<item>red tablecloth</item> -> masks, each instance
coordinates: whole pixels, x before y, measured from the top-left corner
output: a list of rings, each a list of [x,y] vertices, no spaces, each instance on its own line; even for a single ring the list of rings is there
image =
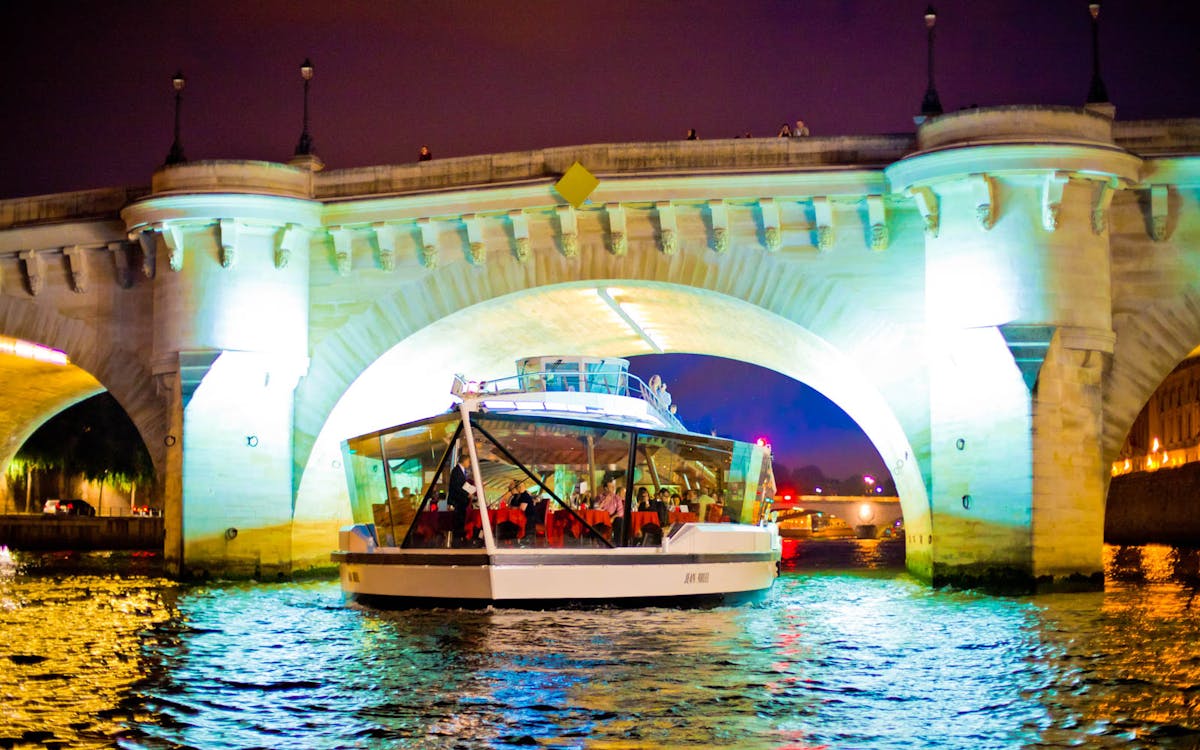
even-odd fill
[[[494,535],[499,524],[508,521],[518,526],[518,536],[525,536],[526,518],[524,510],[508,506],[502,506],[498,508],[490,509],[488,513],[493,533]],[[476,531],[481,528],[481,517],[477,508],[472,507],[467,513],[465,528],[467,538],[473,538]]]
[[[419,537],[427,539],[453,530],[453,511],[437,511],[425,510],[416,517],[414,534]]]
[[[642,532],[643,527],[649,524],[655,525],[659,525],[659,520],[657,512],[647,511],[636,511],[631,514],[630,536],[634,537],[639,536]]]
[[[687,512],[679,512],[677,511],[669,513],[669,521],[672,523],[693,523],[698,522],[699,518],[697,513]]]
[[[563,509],[553,511],[549,532],[552,537],[560,538],[568,528],[573,536],[578,537],[584,532],[584,525],[573,516],[570,511]],[[577,515],[583,518],[587,523],[593,527],[605,526],[611,528],[612,524],[612,519],[609,513],[602,510],[584,509],[574,511]]]
[[[638,536],[645,525],[649,524],[660,525],[660,521],[657,512],[640,511],[632,513],[630,532],[631,536]],[[669,523],[686,523],[698,521],[698,514],[687,512],[676,512],[668,513]]]

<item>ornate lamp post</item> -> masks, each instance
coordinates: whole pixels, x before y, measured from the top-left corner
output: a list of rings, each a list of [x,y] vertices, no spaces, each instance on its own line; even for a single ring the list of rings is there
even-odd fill
[[[1098,29],[1098,19],[1100,8],[1100,2],[1090,2],[1088,7],[1091,18],[1092,46],[1092,75],[1086,103],[1090,104],[1097,103],[1105,103],[1109,101],[1105,85],[1102,80],[1100,72]]]
[[[924,19],[927,30],[927,88],[922,103],[920,114],[924,118],[940,115],[944,112],[934,84],[934,48],[936,12],[931,3],[925,12]]]
[[[165,161],[166,166],[187,162],[180,139],[180,116],[182,91],[187,83],[182,71],[178,71],[172,79],[172,84],[175,91],[174,122],[174,137],[172,145]]]
[[[312,139],[309,132],[309,88],[310,82],[313,77],[314,69],[310,60],[306,58],[300,66],[300,73],[303,80],[303,125],[300,139],[295,151],[295,156],[308,156],[314,153]]]

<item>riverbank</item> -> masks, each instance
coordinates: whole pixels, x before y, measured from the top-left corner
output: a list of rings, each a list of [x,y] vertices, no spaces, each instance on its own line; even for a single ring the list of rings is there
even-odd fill
[[[0,514],[0,545],[19,550],[68,550],[83,551],[106,550],[162,550],[164,537],[164,521],[163,517],[123,516],[76,516],[45,514]]]

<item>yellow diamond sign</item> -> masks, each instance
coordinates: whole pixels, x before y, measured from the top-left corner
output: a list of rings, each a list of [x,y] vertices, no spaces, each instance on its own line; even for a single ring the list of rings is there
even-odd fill
[[[599,180],[577,161],[566,171],[563,176],[554,186],[555,190],[569,203],[576,208],[580,207],[587,199],[599,184]]]

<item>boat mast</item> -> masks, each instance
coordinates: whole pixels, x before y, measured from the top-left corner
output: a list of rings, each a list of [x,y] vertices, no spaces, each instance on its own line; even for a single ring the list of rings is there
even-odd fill
[[[470,420],[470,411],[465,399],[459,405],[462,422],[463,438],[466,442],[469,455],[471,460],[473,476],[476,488],[476,502],[480,515],[480,521],[486,549],[489,555],[495,553],[496,547],[492,531],[484,490],[484,486],[476,449],[474,436]]]

